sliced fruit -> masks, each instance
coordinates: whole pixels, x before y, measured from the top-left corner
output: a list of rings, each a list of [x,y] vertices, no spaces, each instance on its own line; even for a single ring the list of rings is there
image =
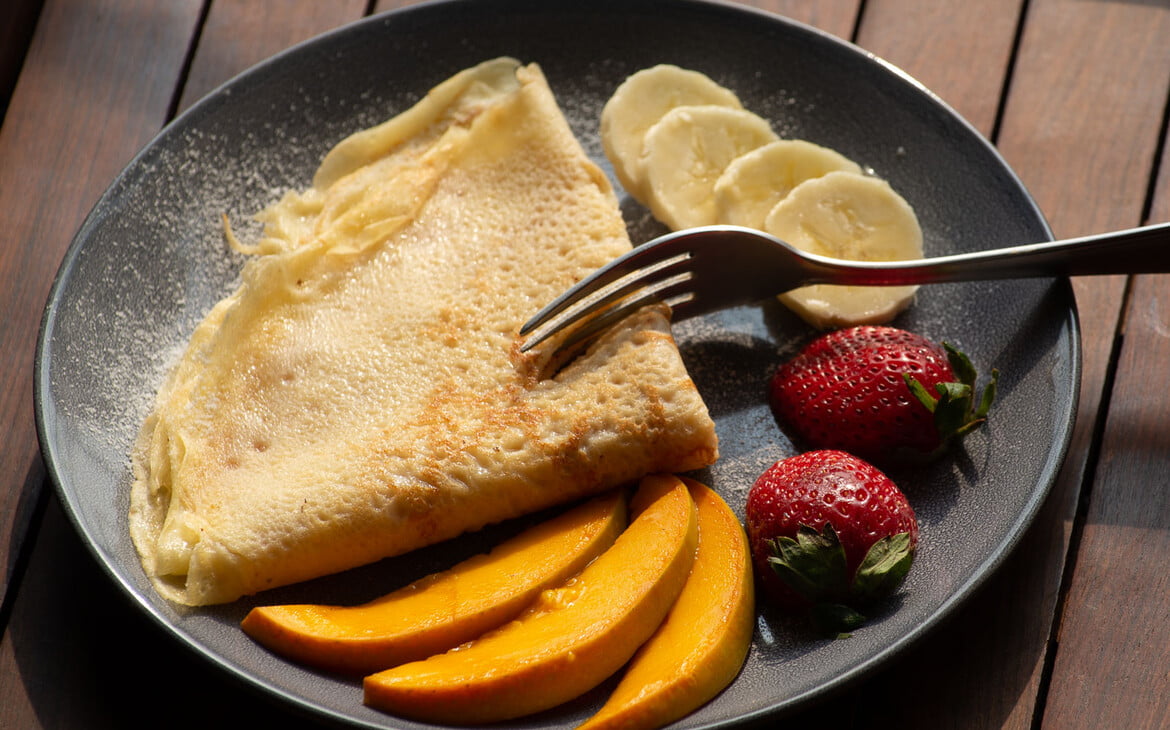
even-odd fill
[[[320,605],[278,605],[253,608],[242,622],[242,628],[254,639],[277,653],[299,662],[332,671],[365,674],[440,653],[511,621],[533,602],[542,590],[563,583],[613,544],[626,525],[626,497],[616,489],[532,527],[488,552],[468,559],[446,571],[433,574],[367,604],[352,607]]]
[[[762,229],[769,212],[800,183],[836,171],[863,172],[858,164],[834,150],[807,141],[794,139],[776,141],[746,153],[732,161],[716,181],[713,189],[716,211],[717,223]]]
[[[699,548],[688,580],[663,624],[635,655],[606,704],[580,728],[594,730],[603,728],[660,727],[681,718],[713,698],[737,676],[750,647],[754,624],[754,584],[747,536],[737,517],[717,493],[697,481],[684,479],[698,508]]]
[[[834,258],[875,261],[920,258],[923,251],[923,236],[916,216],[910,205],[882,179],[843,171],[830,173],[801,183],[773,208],[765,220],[764,230],[803,250]],[[823,329],[888,322],[912,302],[917,286],[875,287],[816,285],[793,290],[781,295],[780,300],[813,326]]]
[[[648,130],[643,142],[640,167],[645,184],[645,203],[660,221],[675,230],[716,223],[716,211],[713,193],[715,182],[733,160],[748,152],[778,139],[768,121],[746,110],[710,105],[676,107],[668,112]]]
[[[617,88],[604,107],[600,118],[600,134],[604,150],[622,186],[638,201],[645,203],[643,180],[638,168],[644,138],[648,130],[669,111],[677,106],[700,105],[713,105],[742,108],[741,103],[734,93],[718,84],[704,74],[667,64],[661,64],[633,73]]]
[[[478,724],[507,720],[547,709],[584,693],[618,670],[658,627],[682,589],[694,559],[698,540],[697,511],[686,485],[674,476],[649,476],[642,481],[631,503],[632,522],[611,548],[564,586],[543,592],[535,604],[513,622],[446,653],[370,675],[364,679],[365,704],[396,715],[424,721],[451,724]]]

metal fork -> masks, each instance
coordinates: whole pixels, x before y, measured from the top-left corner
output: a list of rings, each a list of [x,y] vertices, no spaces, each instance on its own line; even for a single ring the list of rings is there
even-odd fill
[[[592,337],[639,308],[655,301],[669,305],[675,321],[735,306],[753,303],[792,289],[815,284],[895,286],[1014,278],[1170,272],[1170,222],[1065,240],[914,260],[878,262],[847,261],[806,253],[777,238],[756,230],[733,226],[709,226],[670,233],[643,244],[591,274],[543,308],[519,330],[526,339],[520,350],[526,351],[559,332],[576,327],[559,346],[565,349]]]

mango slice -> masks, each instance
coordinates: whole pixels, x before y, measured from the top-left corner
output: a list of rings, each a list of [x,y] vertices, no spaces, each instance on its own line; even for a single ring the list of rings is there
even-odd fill
[[[445,571],[433,574],[369,603],[354,607],[319,605],[276,605],[253,608],[241,624],[245,632],[269,649],[301,663],[336,672],[365,674],[441,653],[514,619],[547,588],[562,584],[611,546],[627,524],[626,494],[615,489],[526,530],[486,553],[474,556]]]
[[[364,680],[365,704],[406,718],[446,724],[477,724],[502,721],[545,710],[584,693],[621,668],[658,627],[680,593],[694,561],[698,540],[697,511],[687,486],[676,477],[657,475],[643,478],[630,504],[634,519],[610,549],[562,587],[545,591],[534,605],[513,622],[446,653],[370,675]]]
[[[700,482],[684,479],[697,506],[700,538],[697,555],[688,580],[663,624],[635,655],[606,704],[579,728],[591,730],[618,728],[658,728],[681,718],[719,694],[737,675],[748,653],[754,628],[754,588],[748,539],[737,517],[719,495]]]

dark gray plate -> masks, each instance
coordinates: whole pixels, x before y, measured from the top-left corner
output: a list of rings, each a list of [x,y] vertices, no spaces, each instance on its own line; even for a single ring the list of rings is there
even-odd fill
[[[428,4],[359,22],[287,51],[226,84],[169,126],[116,179],[80,229],[59,273],[44,319],[36,375],[38,424],[46,460],[71,519],[110,576],[178,641],[267,693],[337,720],[374,726],[396,722],[361,705],[359,684],[311,673],[267,654],[242,635],[236,624],[255,600],[188,612],[158,599],[145,580],[127,534],[128,450],[168,362],[209,307],[232,288],[240,261],[228,253],[219,225],[221,211],[240,222],[287,188],[305,186],[323,153],[343,136],[403,110],[437,82],[470,65],[502,54],[540,63],[586,151],[608,169],[595,133],[601,106],[625,75],[662,61],[700,70],[739,93],[748,108],[769,117],[779,133],[832,146],[889,180],[918,210],[930,255],[1050,239],[1050,232],[1033,202],[1001,158],[964,122],[912,79],[854,47],[774,16],[716,4],[646,0],[552,3],[536,0],[475,0]],[[952,457],[921,471],[896,474],[922,520],[921,553],[903,593],[850,641],[828,642],[812,637],[799,624],[762,609],[752,650],[741,676],[714,701],[680,723],[685,727],[743,723],[794,708],[863,675],[923,635],[964,600],[1013,547],[1044,498],[1064,455],[1074,414],[1080,367],[1077,319],[1067,279],[928,287],[897,324],[960,345],[985,369],[996,365],[1004,374],[993,420]],[[681,323],[677,330],[686,359],[717,420],[724,457],[704,477],[740,512],[752,479],[774,460],[795,452],[764,405],[766,381],[774,365],[812,332],[775,304]],[[330,578],[268,593],[261,600],[339,602],[369,599],[455,559],[515,527],[506,527]],[[526,722],[532,726],[578,723],[604,698],[603,690]],[[635,242],[661,231],[641,207],[622,199]]]

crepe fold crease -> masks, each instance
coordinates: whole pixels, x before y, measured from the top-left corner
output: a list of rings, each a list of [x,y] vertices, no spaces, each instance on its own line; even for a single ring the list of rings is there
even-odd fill
[[[708,465],[718,457],[714,426],[673,342],[666,312],[649,307],[617,326],[552,378],[541,376],[556,340],[521,355],[517,331],[522,322],[559,292],[631,246],[614,195],[603,173],[583,154],[538,67],[496,58],[453,76],[402,115],[343,140],[326,156],[309,189],[288,194],[260,214],[264,233],[253,245],[233,244],[250,254],[236,291],[211,309],[161,388],[134,451],[129,529],[145,571],[162,595],[181,604],[206,605],[370,563],[500,521],[605,490],[651,473],[687,471]]]

